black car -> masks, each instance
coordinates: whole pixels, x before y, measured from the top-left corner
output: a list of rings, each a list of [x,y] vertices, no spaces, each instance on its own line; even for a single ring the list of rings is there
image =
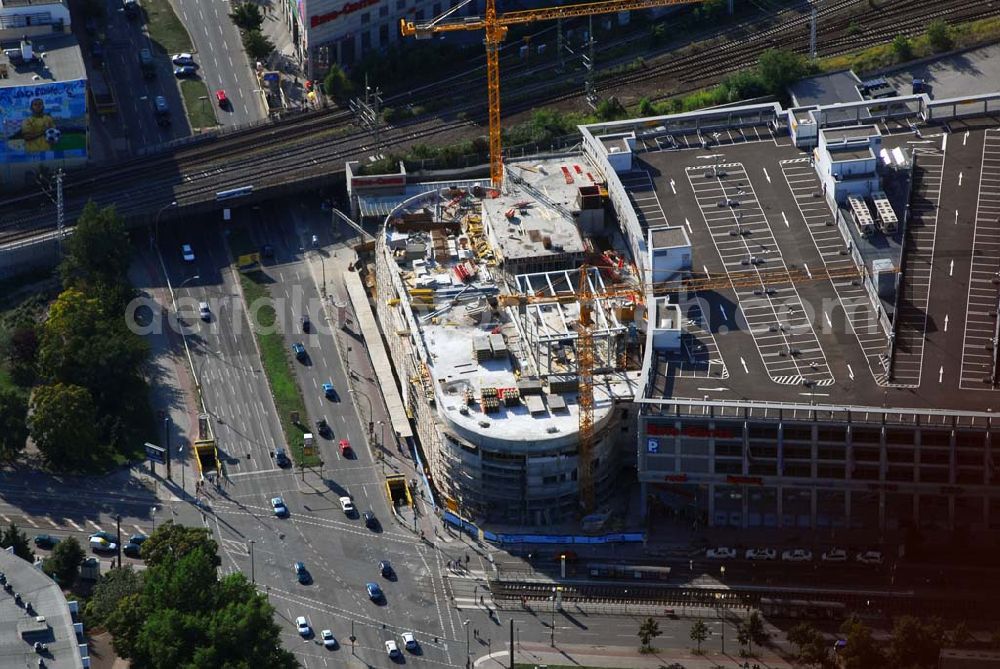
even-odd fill
[[[311,582],[311,577],[303,562],[299,561],[294,563],[293,568],[299,583],[307,585]]]
[[[316,424],[318,432],[322,437],[328,439],[332,439],[333,435],[332,429],[328,423],[325,418],[316,421]]]
[[[141,558],[141,544],[139,544],[128,542],[130,543],[125,544],[122,550],[125,555],[129,557],[136,558]]]
[[[284,448],[278,447],[275,451],[275,456],[276,464],[280,467],[285,467],[291,464],[286,452]]]
[[[310,319],[308,315],[303,315],[301,320],[302,330],[304,333],[308,333],[311,327],[311,323]]]
[[[394,577],[394,572],[390,562],[386,560],[379,561],[379,569],[381,574],[384,578],[391,579]]]
[[[59,538],[46,534],[41,534],[34,537],[34,542],[35,546],[44,549],[52,549],[55,545],[59,543]]]
[[[370,529],[377,529],[379,525],[379,521],[371,510],[367,510],[363,515],[364,522],[366,526]]]

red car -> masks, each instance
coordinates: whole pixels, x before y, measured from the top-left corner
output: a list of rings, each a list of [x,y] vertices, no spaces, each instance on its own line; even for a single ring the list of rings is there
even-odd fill
[[[224,90],[216,90],[216,97],[220,108],[226,108],[229,104],[229,100]]]
[[[341,455],[345,457],[350,457],[351,453],[351,446],[349,440],[345,439],[341,439],[339,443],[339,447]]]

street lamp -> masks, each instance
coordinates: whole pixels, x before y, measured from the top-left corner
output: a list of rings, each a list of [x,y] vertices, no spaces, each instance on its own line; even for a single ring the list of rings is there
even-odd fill
[[[379,455],[379,458],[382,464],[382,468],[383,476],[385,473],[385,448],[384,435],[385,421],[381,419],[378,423],[380,430]]]
[[[371,439],[373,431],[373,415],[372,402],[366,393],[357,389],[352,388],[348,391],[353,394],[357,394],[361,396],[366,400],[368,407],[368,414],[367,429],[368,439]]]
[[[254,554],[254,548],[255,540],[250,539],[249,542],[249,554],[251,562],[251,578],[252,584],[255,584]]]
[[[161,215],[166,209],[177,206],[177,201],[172,201],[159,209],[155,217],[154,222],[154,231],[155,241],[157,248],[159,245],[159,228],[158,228]]]
[[[550,646],[554,648],[554,631],[555,629],[554,622],[556,606],[556,587],[551,588],[552,596],[552,607],[551,612],[550,635]]]
[[[463,625],[466,629],[467,650],[466,665],[466,669],[468,669],[470,665],[470,649],[469,630],[469,626],[470,620],[466,619],[463,623]]]

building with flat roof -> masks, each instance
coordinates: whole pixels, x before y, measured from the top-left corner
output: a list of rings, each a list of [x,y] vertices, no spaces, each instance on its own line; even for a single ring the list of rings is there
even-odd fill
[[[30,563],[13,554],[11,549],[0,550],[0,658],[0,669],[20,669],[42,667],[49,669],[84,669],[90,666],[89,652],[77,602],[67,601],[60,587],[35,564]]]
[[[583,308],[592,342],[593,401],[591,466],[598,512],[612,496],[624,458],[630,458],[634,420],[627,409],[639,385],[638,320],[644,317],[640,292],[634,287],[633,265],[614,252],[609,240],[621,236],[604,221],[601,183],[581,155],[574,155],[506,165],[509,184],[499,193],[486,186],[442,185],[410,197],[390,213],[376,246],[377,313],[404,389],[403,395],[425,454],[432,480],[450,507],[483,522],[543,525],[577,519],[581,507],[578,469],[581,408],[578,392],[580,369],[577,348]],[[580,290],[597,297],[580,307]],[[594,239],[611,248],[599,251]]]
[[[60,32],[62,23],[47,25],[47,32],[27,39],[15,38],[9,41],[0,36],[0,157],[0,185],[20,185],[33,178],[41,166],[51,169],[79,167],[86,164],[88,152],[88,110],[87,77],[79,45],[73,35]]]

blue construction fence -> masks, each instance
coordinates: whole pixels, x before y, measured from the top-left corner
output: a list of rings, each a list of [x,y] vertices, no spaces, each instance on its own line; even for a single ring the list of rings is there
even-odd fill
[[[612,533],[603,535],[591,536],[562,535],[518,534],[498,534],[485,530],[481,530],[478,526],[450,511],[444,511],[441,518],[450,525],[477,540],[481,539],[502,546],[507,545],[530,544],[560,544],[595,545],[617,543],[638,543],[645,540],[645,533],[641,532]]]

